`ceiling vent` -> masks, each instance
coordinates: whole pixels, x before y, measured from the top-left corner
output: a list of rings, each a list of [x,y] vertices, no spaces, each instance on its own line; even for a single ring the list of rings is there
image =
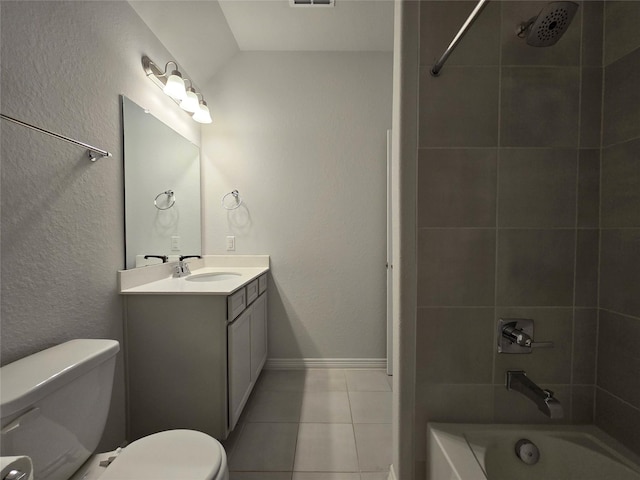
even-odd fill
[[[290,6],[293,7],[335,7],[335,0],[289,0]]]

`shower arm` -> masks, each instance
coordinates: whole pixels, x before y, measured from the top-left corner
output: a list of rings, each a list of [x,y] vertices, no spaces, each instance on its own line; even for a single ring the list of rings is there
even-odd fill
[[[438,61],[433,66],[430,72],[432,76],[439,76],[442,67],[467,31],[479,15],[488,2],[490,0],[479,0],[476,6],[462,26],[459,31]]]
[[[533,16],[529,21],[521,23],[518,27],[516,33],[519,38],[525,38],[527,33],[535,22],[537,18],[537,16]]]

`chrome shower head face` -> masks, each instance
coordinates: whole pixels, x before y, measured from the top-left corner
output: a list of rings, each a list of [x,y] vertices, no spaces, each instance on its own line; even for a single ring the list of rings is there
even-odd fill
[[[554,45],[567,30],[578,9],[578,4],[570,1],[558,1],[550,3],[542,9],[538,16],[521,25],[518,34],[521,37],[526,37],[527,44],[537,47],[545,47]]]

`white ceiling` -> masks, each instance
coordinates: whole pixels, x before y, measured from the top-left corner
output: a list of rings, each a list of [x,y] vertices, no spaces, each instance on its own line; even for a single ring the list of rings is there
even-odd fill
[[[216,73],[218,69],[238,52],[238,46],[217,1],[213,0],[197,1],[186,0],[156,1],[136,1],[130,0],[130,4],[142,19],[160,40],[179,64],[194,80],[201,88]],[[151,59],[162,67],[169,59]]]
[[[393,2],[386,0],[336,0],[334,7],[291,7],[288,0],[220,0],[219,2],[228,24],[241,50],[287,51],[391,51],[393,46]]]
[[[201,85],[208,83],[222,65],[240,51],[393,51],[393,0],[335,0],[335,7],[291,7],[288,0],[130,0],[129,3],[185,70]],[[156,60],[161,64],[165,59]]]

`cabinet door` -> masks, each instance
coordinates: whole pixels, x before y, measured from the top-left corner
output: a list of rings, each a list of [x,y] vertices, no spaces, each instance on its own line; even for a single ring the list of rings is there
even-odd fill
[[[256,381],[263,367],[267,357],[267,296],[264,294],[257,299],[253,305],[253,313],[251,319],[251,362],[252,382]]]
[[[252,385],[252,371],[249,352],[251,351],[251,322],[253,307],[249,307],[234,321],[228,325],[228,357],[229,391],[229,429],[232,430],[235,426],[251,391]]]

